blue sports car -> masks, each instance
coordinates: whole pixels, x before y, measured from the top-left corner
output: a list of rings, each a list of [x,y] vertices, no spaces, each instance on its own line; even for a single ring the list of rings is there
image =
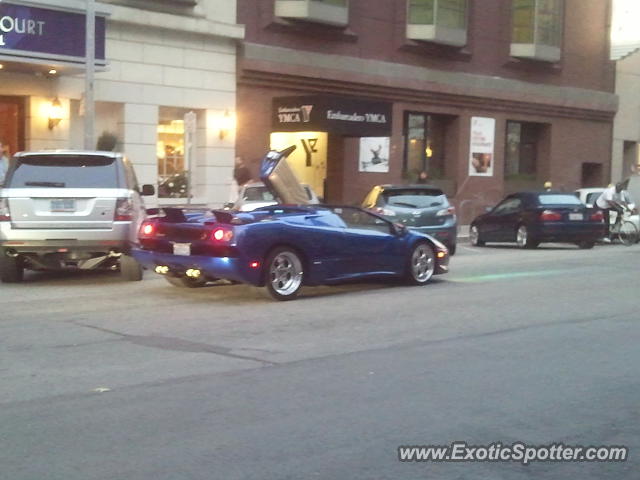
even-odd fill
[[[271,296],[278,300],[295,299],[303,285],[326,285],[374,277],[403,277],[409,284],[424,285],[435,275],[447,273],[449,258],[447,247],[428,235],[415,232],[357,207],[304,205],[308,197],[285,162],[293,147],[280,152],[270,151],[263,160],[261,174],[262,180],[283,204],[260,208],[249,213],[222,211],[195,211],[173,208],[161,209],[141,226],[139,237],[140,246],[133,251],[134,257],[145,267],[165,276],[168,281],[176,286],[197,287],[221,279],[266,287]]]

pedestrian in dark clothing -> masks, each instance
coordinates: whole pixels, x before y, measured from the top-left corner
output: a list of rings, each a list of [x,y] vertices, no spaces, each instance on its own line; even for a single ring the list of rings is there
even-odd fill
[[[251,173],[249,169],[245,164],[242,157],[236,157],[235,161],[235,165],[233,174],[238,186],[241,187],[252,179]]]

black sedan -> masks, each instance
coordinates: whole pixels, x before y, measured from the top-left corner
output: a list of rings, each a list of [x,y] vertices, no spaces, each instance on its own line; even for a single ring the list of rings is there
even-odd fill
[[[596,209],[589,208],[572,194],[560,192],[523,192],[509,195],[487,213],[476,218],[470,225],[470,240],[472,245],[481,246],[488,242],[515,242],[522,248],[536,248],[541,242],[562,242],[575,243],[581,248],[592,248],[597,240],[604,236],[604,220],[602,212]]]

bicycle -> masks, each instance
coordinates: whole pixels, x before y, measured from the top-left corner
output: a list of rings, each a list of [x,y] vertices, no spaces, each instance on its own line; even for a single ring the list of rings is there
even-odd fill
[[[635,223],[630,220],[631,213],[631,209],[625,208],[622,214],[622,218],[620,218],[620,213],[610,231],[610,236],[612,240],[617,239],[622,245],[628,246],[637,243],[640,238],[640,233]]]

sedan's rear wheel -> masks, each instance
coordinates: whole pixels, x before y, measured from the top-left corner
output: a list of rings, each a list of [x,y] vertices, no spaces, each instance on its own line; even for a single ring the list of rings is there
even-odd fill
[[[516,233],[516,241],[517,245],[521,248],[525,248],[530,249],[535,248],[540,244],[536,240],[532,238],[526,226],[524,225],[520,225]]]
[[[24,273],[24,262],[22,258],[18,256],[12,256],[14,257],[7,256],[5,251],[0,250],[0,280],[4,283],[15,283],[22,282]]]
[[[406,276],[408,283],[416,285],[423,285],[429,282],[433,275],[435,270],[436,259],[434,251],[431,246],[424,242],[420,242],[413,247],[409,259],[409,263]]]
[[[485,241],[481,240],[479,231],[477,226],[476,225],[472,225],[470,229],[469,234],[470,242],[472,246],[485,246]]]
[[[281,247],[272,251],[268,257],[266,264],[266,286],[269,293],[274,299],[281,301],[291,300],[296,298],[302,286],[304,278],[303,264],[298,254],[289,248]]]
[[[174,276],[166,275],[164,277],[168,282],[174,286],[182,288],[197,288],[204,287],[207,283],[207,279],[202,277],[197,278],[182,276],[178,277]]]

